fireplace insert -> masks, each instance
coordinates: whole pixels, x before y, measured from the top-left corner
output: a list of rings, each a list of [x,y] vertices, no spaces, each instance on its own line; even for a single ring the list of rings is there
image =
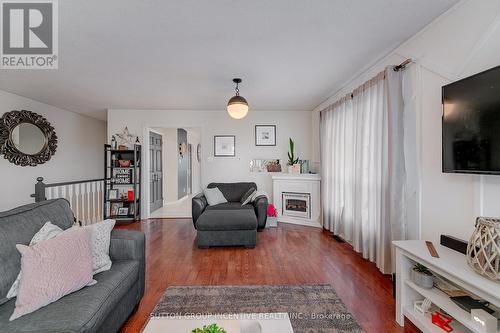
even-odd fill
[[[310,211],[310,193],[297,193],[283,192],[283,198],[282,213],[284,216],[288,216],[302,218],[307,218],[307,219],[311,218]]]

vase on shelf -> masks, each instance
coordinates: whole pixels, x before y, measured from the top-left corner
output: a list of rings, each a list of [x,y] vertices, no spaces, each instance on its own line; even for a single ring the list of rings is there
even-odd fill
[[[476,227],[468,243],[467,254],[467,263],[475,272],[491,280],[500,282],[500,219],[494,218],[478,217],[476,221]]]
[[[431,275],[414,270],[412,270],[411,275],[411,280],[416,284],[421,287],[425,289],[432,289],[433,287],[433,276]]]

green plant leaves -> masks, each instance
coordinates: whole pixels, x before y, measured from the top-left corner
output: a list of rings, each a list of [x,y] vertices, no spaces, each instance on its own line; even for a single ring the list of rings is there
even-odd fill
[[[299,159],[298,157],[296,158],[294,154],[294,142],[290,137],[289,139],[289,144],[288,161],[288,165],[293,165],[298,163]]]
[[[227,333],[227,331],[222,328],[221,328],[216,324],[212,324],[210,325],[206,325],[202,327],[204,328],[199,328],[192,330],[192,333]]]

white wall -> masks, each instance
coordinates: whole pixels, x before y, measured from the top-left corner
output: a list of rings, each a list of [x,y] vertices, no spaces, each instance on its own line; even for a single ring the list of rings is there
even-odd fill
[[[247,117],[241,120],[235,120],[229,117],[226,111],[144,110],[108,110],[108,133],[112,134],[122,131],[126,125],[130,131],[140,136],[147,132],[146,128],[155,127],[176,127],[181,128],[196,127],[201,129],[202,158],[201,171],[201,182],[203,187],[212,182],[255,181],[260,189],[272,194],[272,183],[270,175],[251,173],[249,169],[250,159],[275,159],[280,158],[286,164],[288,145],[288,138],[292,137],[296,143],[296,154],[302,159],[310,159],[311,136],[311,111],[250,111]],[[213,158],[213,145],[214,135],[236,135],[236,157]],[[268,124],[277,125],[277,147],[255,147],[254,128],[256,124]],[[148,193],[144,189],[143,193]]]
[[[106,140],[106,123],[95,119],[12,94],[0,90],[0,109],[2,113],[14,110],[26,109],[42,115],[48,120],[55,129],[58,139],[58,147],[56,152],[49,162],[35,167],[23,167],[12,164],[0,156],[0,181],[2,188],[0,192],[0,211],[7,210],[23,204],[34,202],[30,196],[34,191],[34,186],[37,177],[44,177],[46,183],[101,178],[103,177],[103,151]]]
[[[187,131],[188,144],[191,144],[192,148],[192,153],[191,157],[192,161],[192,193],[195,194],[199,193],[202,189],[201,188],[201,164],[197,158],[197,148],[198,144],[201,144],[201,133],[200,129],[192,128],[185,128]]]
[[[388,65],[397,65],[407,58],[414,59],[419,72],[417,112],[419,113],[419,123],[417,136],[420,155],[419,163],[421,172],[420,187],[421,204],[420,209],[421,238],[437,241],[441,233],[450,234],[467,240],[473,231],[475,218],[477,215],[500,216],[500,177],[445,174],[441,173],[441,86],[453,81],[496,66],[500,65],[500,0],[466,0],[461,2],[384,58],[379,60],[373,59],[376,63],[362,70],[340,90],[314,110],[312,117],[313,133],[319,130],[319,111],[376,74]],[[313,160],[319,161],[319,135],[313,135]]]

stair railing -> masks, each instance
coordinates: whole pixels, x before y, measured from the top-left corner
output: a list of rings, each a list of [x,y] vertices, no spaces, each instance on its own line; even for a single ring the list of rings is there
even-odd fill
[[[85,180],[47,184],[43,182],[43,177],[38,177],[35,186],[35,193],[31,195],[35,200],[35,202],[59,198],[63,198],[69,201],[76,220],[82,225],[89,225],[103,220],[104,207],[103,207],[104,179],[97,179]]]

